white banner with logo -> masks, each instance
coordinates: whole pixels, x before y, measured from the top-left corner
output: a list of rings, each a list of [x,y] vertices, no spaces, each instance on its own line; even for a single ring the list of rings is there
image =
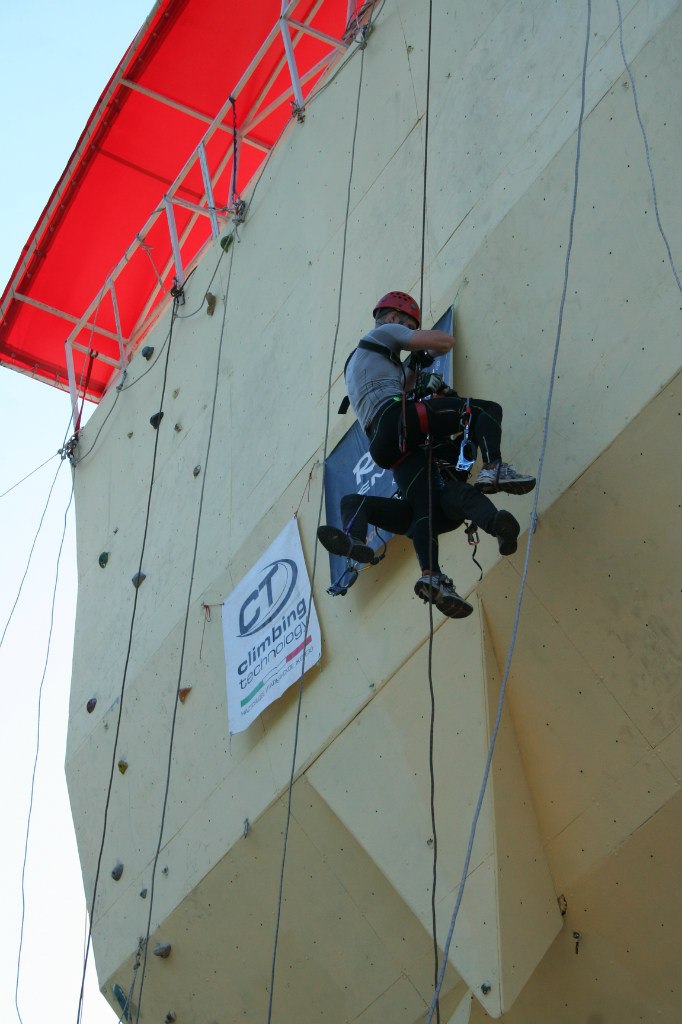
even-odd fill
[[[300,540],[297,521],[294,517],[224,602],[222,618],[227,672],[228,717],[230,733],[242,732],[276,699],[293,683],[300,679],[305,655],[305,670],[318,663],[321,656],[321,636]]]

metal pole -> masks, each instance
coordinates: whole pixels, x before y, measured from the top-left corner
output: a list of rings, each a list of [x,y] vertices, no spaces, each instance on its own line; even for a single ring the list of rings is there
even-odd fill
[[[293,88],[295,104],[293,112],[301,119],[303,115],[305,106],[304,101],[299,74],[296,62],[291,37],[286,19],[282,17],[279,21],[280,28],[282,35],[285,51]]]
[[[183,268],[175,218],[172,201],[167,195],[163,199],[167,216],[172,249],[176,273],[176,281],[178,288],[182,287],[185,280]]]
[[[72,407],[72,420],[74,428],[77,422],[78,414],[78,396],[76,383],[75,370],[71,340],[69,338],[65,344],[67,370]]]
[[[212,186],[204,144],[200,142],[197,148],[205,192],[206,202],[211,223],[213,239],[218,238],[220,231],[216,213]]]
[[[110,291],[118,341],[120,360],[120,367],[122,373],[126,368],[126,354],[122,334],[119,311],[116,294],[114,281],[111,280],[109,286]]]

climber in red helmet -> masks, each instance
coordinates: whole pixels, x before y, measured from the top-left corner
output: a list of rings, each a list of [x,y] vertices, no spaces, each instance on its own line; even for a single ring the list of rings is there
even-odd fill
[[[428,458],[422,447],[427,437],[443,442],[460,432],[467,401],[448,388],[424,400],[407,395],[414,387],[418,370],[452,348],[456,339],[445,331],[421,329],[420,305],[406,292],[392,291],[383,296],[374,306],[375,327],[365,334],[346,363],[345,374],[350,403],[369,440],[369,451],[376,465],[391,469],[403,498],[411,506],[411,522],[406,532],[411,536],[422,572],[414,592],[425,601],[431,600],[443,614],[456,618],[466,617],[474,609],[456,593],[452,580],[443,574],[438,563],[438,532],[445,532],[445,521],[468,518],[497,539],[502,554],[514,553],[520,525],[509,512],[498,510],[485,495],[501,491],[522,495],[535,487],[535,478],[517,473],[513,466],[502,461],[500,448],[502,409],[496,402],[468,399],[471,410],[470,435],[485,460],[474,487],[456,479],[445,486],[429,472]],[[342,501],[342,514],[353,508],[352,521],[344,514],[345,532],[329,526],[319,527],[318,536],[328,551],[360,561],[371,561],[374,553],[366,544],[367,524],[385,516],[384,500],[369,497],[364,501]],[[410,353],[405,362],[400,359],[401,351]]]

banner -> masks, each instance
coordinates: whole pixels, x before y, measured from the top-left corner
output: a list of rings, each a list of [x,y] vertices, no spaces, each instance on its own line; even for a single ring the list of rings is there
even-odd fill
[[[325,461],[324,472],[326,523],[343,529],[340,513],[340,501],[343,495],[352,493],[369,494],[382,497],[390,497],[397,491],[391,471],[378,467],[369,455],[368,438],[356,421]],[[330,554],[331,593],[342,594],[355,581],[355,575],[347,570],[347,558]],[[452,364],[451,351],[435,360],[429,371],[441,374],[447,384],[452,385]],[[374,527],[370,527],[367,543],[377,552],[392,535],[383,531],[380,536]],[[452,333],[453,328],[453,308],[451,307],[432,328]]]
[[[304,657],[306,670],[317,663],[321,656],[321,634],[301,545],[297,521],[294,517],[255,565],[240,582],[223,604],[222,618],[227,674],[227,696],[230,734],[243,731],[293,683],[300,679]],[[305,629],[309,611],[307,637]]]

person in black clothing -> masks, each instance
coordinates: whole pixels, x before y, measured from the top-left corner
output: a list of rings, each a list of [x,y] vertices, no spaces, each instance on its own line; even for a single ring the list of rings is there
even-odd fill
[[[428,457],[422,446],[427,438],[444,442],[459,432],[467,401],[450,390],[423,398],[407,396],[416,383],[418,369],[453,347],[455,338],[443,331],[420,331],[420,311],[417,302],[404,292],[389,292],[374,306],[375,328],[365,335],[347,362],[345,372],[350,403],[370,441],[369,451],[377,466],[391,469],[405,503],[399,511],[384,504],[392,500],[349,495],[342,499],[343,531],[325,525],[318,530],[319,539],[327,549],[358,561],[372,561],[375,555],[365,542],[368,523],[411,536],[422,571],[414,592],[450,617],[465,617],[474,609],[457,594],[452,580],[443,574],[438,563],[438,534],[462,524],[464,517],[473,520],[483,530],[497,537],[503,555],[515,552],[519,526],[512,514],[497,510],[485,494],[499,492],[526,493],[535,486],[534,478],[517,473],[513,466],[502,461],[500,449],[502,410],[496,402],[471,399],[471,438],[486,460],[474,487],[457,478],[445,482],[432,471],[430,484]],[[411,354],[405,362],[400,361],[401,350]],[[401,526],[401,530],[390,527],[389,520]]]

